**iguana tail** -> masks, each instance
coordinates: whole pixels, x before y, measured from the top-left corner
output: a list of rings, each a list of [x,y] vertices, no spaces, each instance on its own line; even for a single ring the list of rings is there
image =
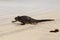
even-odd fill
[[[37,20],[37,22],[43,22],[50,21],[54,21],[54,19],[44,19],[42,20]]]

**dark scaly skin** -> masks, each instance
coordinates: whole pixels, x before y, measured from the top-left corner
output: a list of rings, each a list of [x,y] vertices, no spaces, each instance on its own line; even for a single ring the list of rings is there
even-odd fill
[[[18,21],[21,22],[21,25],[29,24],[33,24],[41,22],[50,21],[55,21],[52,19],[48,19],[40,20],[34,19],[28,16],[18,16],[14,18],[16,20],[11,22],[13,22],[13,23]]]

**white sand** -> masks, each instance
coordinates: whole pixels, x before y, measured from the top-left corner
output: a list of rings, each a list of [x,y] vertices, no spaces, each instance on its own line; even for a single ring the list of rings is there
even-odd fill
[[[50,7],[48,7],[50,3],[45,7],[46,9],[44,9],[45,4],[43,6],[41,5],[39,7],[41,6],[41,8],[43,8],[43,9],[40,10],[37,6],[34,8],[35,5],[33,5],[33,8],[32,5],[30,5],[31,7],[27,6],[28,8],[26,8],[26,6],[25,6],[26,10],[25,9],[21,11],[20,10],[21,8],[20,6],[18,6],[19,5],[18,2],[17,3],[16,5],[14,5],[16,2],[13,3],[12,1],[10,4],[9,2],[5,2],[4,4],[2,1],[1,3],[3,3],[3,4],[0,5],[0,8],[2,8],[0,9],[0,40],[60,40],[60,32],[57,32],[57,33],[51,33],[49,32],[50,30],[59,29],[60,30],[60,10],[58,8],[59,5],[56,4],[56,5],[54,5],[54,6],[56,6],[55,8],[53,7],[53,4],[52,7],[51,7],[51,4]],[[26,24],[26,25],[20,25],[16,23],[16,24],[11,23],[11,22],[15,16],[17,16],[17,15],[28,15],[28,16],[31,16],[32,18],[36,18],[36,19],[55,19],[55,21],[51,21],[51,22],[43,22],[43,23],[39,23],[35,25]],[[25,7],[21,5],[22,6],[22,10]],[[52,2],[52,4],[54,3]],[[32,8],[31,10],[30,8]],[[49,8],[51,8],[50,10]],[[54,8],[52,9],[52,8]],[[47,4],[47,3],[46,3]],[[18,4],[18,5],[17,4]],[[37,4],[36,4],[37,5]],[[57,6],[56,5],[57,5]],[[19,9],[20,8],[20,9]]]
[[[51,22],[45,22],[34,25],[26,25],[22,26],[17,24],[9,23],[5,22],[7,23],[2,22],[5,24],[1,24],[0,27],[0,40],[60,40],[60,32],[56,33],[52,33],[48,32],[51,30],[58,29],[60,30],[60,12],[58,11],[53,11],[51,12],[52,11],[48,12],[45,14],[40,14],[36,16],[33,17],[37,18],[45,19],[46,18],[55,19],[55,21]],[[32,17],[34,16],[30,16]],[[11,22],[10,20],[9,22]]]

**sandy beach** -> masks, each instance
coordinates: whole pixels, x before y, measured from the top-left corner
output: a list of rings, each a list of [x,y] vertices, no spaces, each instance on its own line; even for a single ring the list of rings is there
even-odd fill
[[[23,25],[14,24],[10,22],[12,21],[9,21],[10,23],[8,23],[5,21],[7,23],[2,22],[5,24],[1,24],[0,27],[0,40],[49,40],[47,39],[52,40],[60,40],[60,35],[59,37],[60,33],[60,32],[55,33],[51,33],[49,32],[50,30],[59,29],[60,31],[60,23],[59,25],[60,21],[60,17],[59,14],[60,16],[60,11],[53,11],[51,12],[52,11],[48,12],[45,14],[40,14],[36,16],[31,16],[31,17],[39,19],[41,18],[42,19],[46,19],[44,18],[49,19],[50,18],[51,19],[55,19],[55,21],[49,22],[37,23],[39,24],[33,25],[31,25],[29,24],[21,26]]]
[[[29,5],[29,4],[21,5],[21,3],[18,2],[7,2],[7,1],[1,1],[1,5],[0,5],[0,40],[60,40],[60,8],[59,8],[60,3],[59,4],[57,3],[57,1],[56,1],[56,5],[54,5],[55,4],[55,2],[52,2],[52,5],[49,5],[50,3],[48,3],[48,5],[46,5],[46,7],[42,7],[45,6],[45,4],[47,4],[45,0],[45,3],[42,1],[42,3],[43,5],[40,5],[39,7],[37,7],[38,5],[37,5],[38,3],[36,5],[34,5],[34,3],[31,5],[30,3],[30,6],[27,6],[27,5]],[[55,21],[49,21],[49,22],[41,22],[42,23],[34,24],[34,25],[31,25],[32,24],[20,25],[18,23],[13,23],[11,21],[14,20],[14,17],[15,17],[19,15],[21,16],[21,15],[26,15],[36,19],[54,19]],[[49,32],[50,30],[59,29],[59,32],[56,33],[51,33],[51,32]],[[55,7],[53,7],[53,4]],[[24,4],[22,3],[22,4]],[[17,5],[17,4],[19,4]],[[33,5],[33,7],[32,6]],[[40,7],[40,6],[42,6]],[[52,9],[52,8],[54,8]],[[3,2],[4,2],[4,3]],[[58,4],[58,5],[57,4]],[[20,6],[19,6],[20,5]],[[37,6],[36,5],[37,5]],[[48,5],[49,5],[49,6]],[[56,6],[57,5],[57,6]],[[27,6],[27,7],[26,6]],[[51,6],[52,6],[52,7]]]

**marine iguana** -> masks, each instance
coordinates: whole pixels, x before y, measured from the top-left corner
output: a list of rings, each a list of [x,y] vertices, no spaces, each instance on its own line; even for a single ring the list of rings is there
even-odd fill
[[[13,23],[18,21],[21,22],[21,25],[29,24],[33,24],[41,22],[50,21],[54,21],[54,19],[47,19],[39,20],[32,18],[28,16],[18,16],[14,18],[16,20],[11,22],[13,22]]]

